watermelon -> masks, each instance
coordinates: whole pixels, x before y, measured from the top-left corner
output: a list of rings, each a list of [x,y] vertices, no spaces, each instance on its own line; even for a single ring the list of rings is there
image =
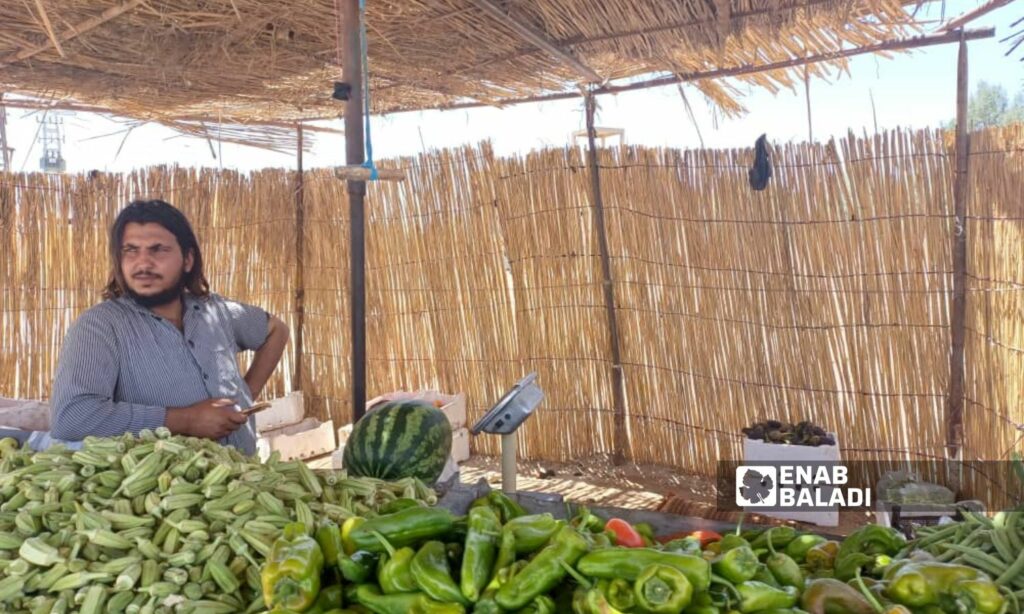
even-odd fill
[[[395,480],[410,477],[418,478],[429,484],[435,483],[442,473],[452,448],[452,429],[446,415],[439,409],[425,402],[405,400],[380,404],[356,423],[346,443],[343,459],[344,466],[350,475]]]

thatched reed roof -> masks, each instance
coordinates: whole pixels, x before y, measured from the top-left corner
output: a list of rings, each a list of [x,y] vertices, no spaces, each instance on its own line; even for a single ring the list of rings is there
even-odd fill
[[[621,79],[659,72],[690,73],[751,64],[756,65],[885,41],[913,31],[912,5],[896,0],[368,0],[367,19],[373,110],[377,112],[434,108],[473,101],[493,104],[572,88],[586,79],[574,65],[524,38],[522,29],[532,31],[606,80]],[[332,83],[342,78],[338,0],[0,0],[0,91],[72,99],[132,117],[159,121],[204,119],[243,124],[256,120],[290,121],[340,115],[343,104],[331,98]],[[697,85],[726,110],[735,108],[733,92],[708,79]],[[741,77],[767,87],[788,86],[795,75],[779,71]]]

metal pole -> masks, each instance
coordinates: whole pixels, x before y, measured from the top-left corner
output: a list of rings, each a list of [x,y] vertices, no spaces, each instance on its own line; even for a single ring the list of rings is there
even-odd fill
[[[348,181],[350,238],[350,324],[352,351],[351,356],[351,393],[353,422],[358,421],[365,414],[366,390],[365,296],[365,236],[364,201],[367,184],[363,181]],[[360,19],[359,0],[344,0],[344,21],[343,38],[344,60],[344,78],[351,88],[350,94],[345,106],[346,165],[361,165],[365,160],[363,116],[362,51],[360,37]]]
[[[614,411],[614,422],[613,461],[617,466],[624,463],[629,445],[626,424],[624,382],[620,353],[620,342],[615,309],[614,287],[611,276],[611,269],[604,213],[604,209],[597,155],[595,119],[596,103],[593,93],[588,90],[585,99],[587,132],[588,138],[588,158],[590,170],[595,231],[597,236],[600,255],[603,291],[609,330],[610,353],[611,357]]]
[[[292,391],[302,390],[302,371],[304,340],[304,239],[305,225],[303,152],[304,140],[303,127],[300,123],[297,127],[297,166],[295,196],[296,212],[296,233],[295,237],[296,267],[294,307],[296,315],[295,326],[295,366],[292,384]]]
[[[517,453],[518,439],[517,430],[511,433],[501,435],[501,463],[502,491],[507,494],[515,494],[517,490]]]
[[[969,196],[969,175],[968,92],[968,59],[966,42],[962,37],[959,46],[957,82],[956,166],[954,182],[954,231],[952,248],[953,264],[953,292],[951,310],[950,388],[947,403],[947,459],[961,461],[963,442],[963,419],[965,364],[964,347],[965,343],[967,255],[967,229],[966,225],[967,203]]]

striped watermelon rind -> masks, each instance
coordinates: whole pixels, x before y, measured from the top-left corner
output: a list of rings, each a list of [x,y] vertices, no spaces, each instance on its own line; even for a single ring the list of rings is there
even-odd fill
[[[429,484],[435,483],[443,471],[452,448],[452,429],[446,415],[433,405],[418,401],[394,401],[378,406],[356,423],[346,443],[343,458],[344,467],[352,476],[396,480],[408,477],[416,477]]]

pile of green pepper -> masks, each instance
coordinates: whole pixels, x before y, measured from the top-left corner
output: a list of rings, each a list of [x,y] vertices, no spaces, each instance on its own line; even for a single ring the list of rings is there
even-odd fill
[[[1016,599],[982,569],[959,562],[939,561],[923,552],[915,552],[897,531],[874,525],[865,526],[840,542],[786,527],[730,533],[711,543],[689,536],[658,544],[651,529],[615,519],[606,522],[583,507],[572,520],[557,520],[550,514],[531,514],[500,492],[492,492],[474,502],[466,516],[456,517],[445,509],[425,507],[416,501],[397,502],[377,518],[348,518],[341,527],[328,520],[310,531],[299,525],[290,527],[275,546],[263,571],[264,600],[274,613],[339,614],[501,614],[505,613],[552,614],[989,614],[1018,613]]]
[[[843,614],[999,614],[1020,612],[1014,595],[1004,589],[983,570],[964,564],[939,561],[925,552],[917,551],[896,530],[876,525],[866,525],[839,542],[810,534],[799,534],[791,527],[777,527],[766,531],[727,536],[708,548],[716,576],[723,579],[723,595],[733,594],[729,609],[705,610],[700,613],[769,611],[774,613]],[[775,609],[752,610],[766,601],[752,602],[752,595],[765,599],[773,595]],[[788,593],[789,600],[777,593],[781,590]]]

